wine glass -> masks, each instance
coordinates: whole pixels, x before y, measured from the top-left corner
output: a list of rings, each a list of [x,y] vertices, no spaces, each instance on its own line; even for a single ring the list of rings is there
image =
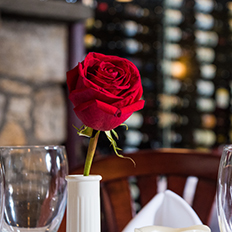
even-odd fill
[[[66,204],[67,192],[67,185],[64,177],[68,174],[68,168],[65,148],[62,146],[17,146],[13,147],[0,147],[0,154],[3,160],[5,171],[5,211],[2,226],[2,232],[11,231],[22,232],[27,231],[48,232],[46,231],[56,232],[58,229],[63,217]]]
[[[227,145],[223,147],[223,149],[222,154],[220,162],[218,174],[217,193],[216,197],[218,218],[220,230],[222,232],[231,232],[232,230],[232,145]]]
[[[0,231],[2,227],[2,221],[4,213],[5,205],[5,180],[4,169],[2,159],[0,156]]]

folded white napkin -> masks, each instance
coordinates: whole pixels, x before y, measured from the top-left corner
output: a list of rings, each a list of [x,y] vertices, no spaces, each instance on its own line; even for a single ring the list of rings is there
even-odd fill
[[[182,198],[180,196],[169,190],[164,191],[166,192],[160,193],[153,197],[151,201],[141,209],[139,213],[133,218],[123,230],[122,232],[134,232],[134,229],[152,225],[170,227],[174,228],[178,228],[189,227],[195,225],[201,225],[202,223],[198,216],[188,203]]]

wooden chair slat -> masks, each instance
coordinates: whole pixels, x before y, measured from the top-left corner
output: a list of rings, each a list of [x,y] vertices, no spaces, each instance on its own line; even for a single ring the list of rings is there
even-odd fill
[[[215,198],[216,181],[211,181],[205,180],[202,178],[203,179],[199,179],[197,185],[193,201],[192,205],[193,209],[197,212],[199,217],[201,220],[203,224],[208,224],[210,219],[211,213],[212,202],[214,202]]]
[[[131,203],[132,205],[130,190],[127,179],[122,179],[120,180],[113,181],[111,182],[105,183],[105,187],[108,193],[110,193],[109,196],[113,211],[114,216],[115,214],[116,223],[115,228],[117,228],[120,232],[132,218],[133,214],[133,209]]]
[[[184,191],[187,178],[188,177],[176,176],[168,176],[167,179],[167,189],[168,189],[183,197],[183,195]]]
[[[150,175],[148,176],[138,176],[137,179],[137,184],[140,190],[140,202],[142,207],[144,206],[156,195],[157,191],[157,177],[156,175],[150,176]]]

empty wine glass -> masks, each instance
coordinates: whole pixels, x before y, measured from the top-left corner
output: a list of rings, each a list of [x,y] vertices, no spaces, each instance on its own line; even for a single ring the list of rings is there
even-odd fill
[[[3,219],[2,232],[11,231],[21,232],[28,231],[46,232],[48,231],[55,232],[57,231],[62,220],[66,204],[67,188],[65,177],[68,173],[68,168],[65,148],[62,146],[20,146],[16,147],[0,147],[0,154],[3,160],[5,171],[5,211]]]
[[[2,159],[0,156],[0,231],[2,228],[2,221],[4,213],[5,205],[5,180],[4,169]]]
[[[223,150],[219,167],[218,175],[217,192],[216,200],[217,202],[217,211],[220,230],[222,232],[231,232],[232,230],[232,145],[226,145],[223,149]]]

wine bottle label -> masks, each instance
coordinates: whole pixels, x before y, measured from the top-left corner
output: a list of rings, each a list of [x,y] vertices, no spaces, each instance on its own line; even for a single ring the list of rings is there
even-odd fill
[[[164,36],[165,40],[172,42],[176,42],[180,41],[182,36],[181,36],[182,34],[181,29],[177,27],[166,27],[164,32],[165,32]]]
[[[166,8],[167,7],[174,8],[180,8],[183,2],[183,0],[166,0],[165,3]]]
[[[206,79],[213,79],[215,77],[216,71],[216,66],[212,64],[204,64],[200,66],[200,68],[201,76]]]
[[[207,146],[208,147],[212,146],[215,142],[216,140],[216,136],[214,132],[210,130],[206,130],[196,129],[193,134],[195,143],[199,145]]]
[[[161,128],[166,128],[178,123],[180,119],[180,118],[177,114],[173,113],[165,112],[159,112],[158,115],[158,126]]]
[[[126,4],[124,9],[126,14],[126,15],[134,17],[134,16],[139,18],[144,16],[144,12],[142,8],[143,7],[138,6],[140,5],[132,4]]]
[[[179,80],[170,78],[166,80],[165,79],[164,88],[164,93],[171,94],[176,94],[180,91],[181,87],[181,82]]]
[[[195,0],[195,9],[198,11],[202,12],[207,13],[211,12],[214,8],[214,4],[213,0]]]
[[[201,119],[202,127],[210,129],[213,129],[216,125],[217,120],[215,116],[216,115],[210,114],[203,114],[202,116],[201,114]]]
[[[142,126],[143,122],[143,115],[139,112],[134,112],[125,122],[128,126],[130,128],[140,128]]]
[[[228,1],[227,4],[228,9],[231,15],[232,9],[232,2],[230,1]]]
[[[197,86],[197,93],[202,96],[211,97],[213,94],[214,92],[214,88],[215,90],[213,82],[210,81],[198,80],[196,84]]]
[[[172,62],[166,59],[164,59],[161,64],[162,70],[162,72],[166,75],[171,75],[171,70]]]
[[[171,131],[167,133],[167,138],[169,142],[174,143],[180,143],[182,140],[183,139],[181,134],[179,133],[173,132],[175,131]]]
[[[195,31],[195,33],[196,41],[198,45],[209,46],[215,47],[218,43],[218,36],[216,32],[210,31],[204,31],[199,30]]]
[[[215,101],[213,99],[207,98],[198,98],[197,101],[197,109],[202,112],[213,112],[215,109]]]
[[[167,9],[166,11],[165,9],[164,17],[165,23],[169,24],[170,25],[178,25],[182,22],[183,18],[183,16],[181,12],[179,10]]]
[[[198,47],[196,50],[197,58],[199,62],[208,63],[212,63],[214,61],[215,57],[215,51],[213,49],[205,47]]]
[[[160,104],[161,109],[165,110],[169,110],[173,108],[179,106],[179,108],[182,104],[182,101],[180,97],[172,95],[160,94],[158,97]]]
[[[228,108],[230,104],[230,97],[229,90],[228,90],[224,88],[220,88],[216,90],[216,103],[219,108],[224,109]]]
[[[131,36],[131,37],[136,35],[138,31],[138,25],[135,21],[129,20],[127,21],[125,21],[123,25],[124,27],[124,32],[127,36]]]
[[[176,44],[168,43],[166,43],[164,47],[164,57],[170,59],[176,59],[180,57],[182,52],[180,45]]]
[[[141,43],[138,41],[134,39],[125,39],[125,47],[127,52],[131,54],[134,54],[142,50],[142,48],[143,48]]]
[[[213,28],[214,24],[214,19],[210,14],[196,13],[195,15],[196,21],[195,23],[197,28],[205,30],[211,30]]]
[[[143,138],[143,137],[142,133],[137,130],[134,130],[132,129],[125,132],[125,134],[126,138],[125,143],[130,146],[138,146],[141,142]]]

